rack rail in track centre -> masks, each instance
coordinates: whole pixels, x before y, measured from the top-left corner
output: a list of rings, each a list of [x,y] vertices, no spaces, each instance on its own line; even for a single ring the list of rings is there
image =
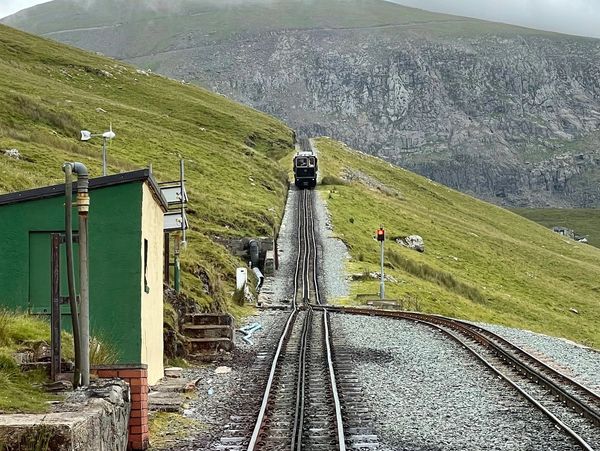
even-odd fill
[[[332,398],[325,401],[332,406],[333,417],[331,423],[332,434],[340,451],[345,451],[346,447],[341,405],[336,382],[328,321],[328,312],[319,312],[323,319],[322,325],[312,322],[314,312],[311,301],[321,306],[321,299],[318,278],[318,260],[313,208],[314,191],[310,190],[298,191],[297,217],[298,233],[297,245],[298,249],[294,280],[294,291],[292,309],[278,343],[262,399],[261,405],[247,451],[261,450],[270,418],[269,411],[274,409],[275,403],[284,401],[273,399],[273,394],[278,382],[277,378],[285,378],[285,368],[290,366],[288,359],[297,356],[296,373],[293,425],[289,439],[290,449],[297,451],[303,449],[304,418],[310,385],[307,373],[314,368],[308,363],[309,359],[308,353],[325,343],[326,360],[320,363],[325,366],[329,379],[322,382],[328,384],[325,392]],[[300,315],[304,317],[301,334],[294,334],[294,328]],[[286,347],[295,340],[299,341],[299,349],[296,354]],[[324,337],[323,341],[320,336],[313,338],[312,330],[321,330]]]
[[[441,331],[464,347],[473,354],[489,368],[506,381],[530,402],[547,416],[560,428],[570,436],[584,449],[589,451],[594,449],[581,436],[505,375],[468,344],[462,337],[467,337],[472,340],[487,348],[499,358],[532,380],[545,387],[567,405],[588,419],[596,427],[600,427],[600,395],[561,372],[541,361],[526,351],[498,335],[482,327],[463,321],[436,315],[401,311],[379,310],[365,308],[320,306],[314,305],[314,309],[324,309],[334,312],[394,318],[418,322]]]

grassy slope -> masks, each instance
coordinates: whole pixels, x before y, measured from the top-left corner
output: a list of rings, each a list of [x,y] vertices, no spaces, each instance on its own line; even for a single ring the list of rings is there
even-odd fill
[[[202,89],[153,75],[147,76],[126,65],[0,26],[0,149],[17,148],[27,159],[18,161],[0,155],[0,193],[61,182],[61,166],[64,161],[80,160],[90,167],[93,177],[101,174],[99,142],[81,143],[76,139],[79,129],[105,130],[111,121],[117,135],[109,150],[110,173],[146,167],[151,163],[158,179],[164,181],[178,178],[178,158],[186,158],[191,220],[190,245],[184,255],[184,287],[206,305],[214,301],[224,302],[225,293],[231,287],[236,261],[221,247],[211,241],[212,236],[268,235],[281,214],[286,190],[286,176],[276,161],[291,149],[291,132],[279,121]]]
[[[317,143],[321,153],[320,166],[323,175],[341,176],[348,167],[360,170],[385,186],[383,190],[370,188],[362,182],[355,181],[348,185],[321,186],[333,217],[334,230],[350,247],[352,259],[349,265],[353,274],[378,270],[378,246],[372,237],[379,224],[384,223],[389,237],[417,234],[425,238],[426,252],[422,254],[404,248],[391,241],[387,243],[387,271],[398,281],[386,285],[386,297],[402,300],[407,307],[417,307],[425,311],[524,328],[576,340],[600,348],[600,329],[597,322],[600,317],[600,283],[597,276],[600,271],[600,251],[595,248],[565,240],[543,227],[510,212],[464,195],[382,161],[350,150],[341,144],[322,138]],[[352,283],[352,293],[378,293],[378,283],[375,279]],[[578,309],[579,316],[569,312],[570,308]]]
[[[540,209],[520,208],[513,208],[511,211],[540,224],[548,228],[555,226],[560,226],[572,229],[579,235],[587,236],[590,245],[600,247],[600,209],[564,209],[544,208]]]
[[[50,338],[50,328],[48,323],[37,318],[24,314],[15,314],[0,309],[0,413],[11,412],[45,412],[49,406],[46,401],[58,399],[56,397],[43,392],[41,386],[45,379],[44,375],[38,372],[32,372],[25,374],[21,373],[12,356],[14,352],[34,349],[38,343],[48,343]],[[69,345],[68,338],[65,334],[65,354],[72,354],[72,349]]]
[[[190,218],[192,229],[189,235],[189,246],[184,253],[184,289],[208,308],[224,307],[227,303],[237,261],[223,248],[212,241],[213,236],[268,235],[280,217],[287,187],[286,176],[277,162],[291,147],[291,132],[279,121],[201,89],[156,76],[147,76],[128,66],[25,34],[0,24],[0,193],[62,182],[61,164],[65,161],[82,160],[96,177],[101,173],[99,142],[81,144],[77,139],[79,129],[103,130],[112,122],[118,138],[110,146],[110,173],[146,167],[151,161],[157,178],[164,181],[178,178],[178,162],[180,155],[187,160],[187,180],[190,197]],[[22,376],[12,361],[10,354],[32,343],[49,340],[49,325],[27,316],[1,314],[0,319],[0,411],[45,411],[49,397],[41,392],[39,386],[43,378],[35,374]],[[18,161],[4,156],[2,150],[16,147],[25,158]]]

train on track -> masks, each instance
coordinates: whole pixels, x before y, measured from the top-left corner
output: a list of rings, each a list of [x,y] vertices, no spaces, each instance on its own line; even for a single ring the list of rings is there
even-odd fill
[[[300,148],[299,152],[295,155],[293,163],[295,184],[298,188],[314,188],[317,182],[318,164],[318,159],[314,152],[311,144],[309,138],[305,137],[298,138],[298,143]]]

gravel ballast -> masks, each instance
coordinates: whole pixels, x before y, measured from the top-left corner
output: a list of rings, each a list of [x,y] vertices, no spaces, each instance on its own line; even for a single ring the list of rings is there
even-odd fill
[[[478,325],[498,334],[511,342],[536,356],[560,371],[600,393],[600,351],[585,347],[570,341],[524,330],[489,324],[477,323]]]
[[[241,339],[241,334],[236,332],[236,348],[231,355],[218,362],[184,370],[184,376],[190,379],[199,379],[197,386],[197,399],[191,400],[184,412],[185,416],[200,422],[202,431],[186,439],[175,439],[168,449],[177,450],[202,450],[215,449],[233,415],[251,414],[260,402],[261,386],[267,378],[266,370],[259,366],[263,362],[270,361],[288,315],[284,311],[264,310],[246,319],[246,323],[259,322],[263,329],[255,332],[251,338],[253,344],[248,344]],[[219,374],[215,370],[222,365],[231,368],[230,372]]]
[[[319,238],[320,248],[319,253],[322,283],[325,293],[325,299],[330,300],[346,297],[350,294],[346,271],[346,266],[347,262],[350,257],[346,245],[338,238],[334,234],[330,216],[325,202],[322,197],[326,193],[322,192],[314,192],[315,220],[315,228]]]
[[[334,314],[331,321],[335,349],[349,348],[355,357],[355,370],[365,391],[365,398],[377,418],[375,427],[383,446],[388,449],[401,450],[569,450],[577,448],[539,412],[495,377],[459,346],[438,333],[418,324],[390,319]]]
[[[279,263],[279,268],[273,276],[266,278],[263,286],[259,295],[259,303],[266,305],[290,305],[293,294],[293,281],[296,264],[297,250],[298,246],[297,239],[297,204],[299,191],[292,185],[288,193],[288,197],[277,240],[277,252]]]

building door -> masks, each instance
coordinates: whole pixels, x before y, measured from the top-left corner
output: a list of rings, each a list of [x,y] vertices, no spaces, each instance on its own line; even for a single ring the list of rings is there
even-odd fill
[[[29,242],[29,302],[28,309],[30,314],[50,316],[53,296],[52,269],[53,255],[58,256],[59,286],[55,288],[60,297],[67,298],[68,292],[66,254],[66,246],[63,232],[52,233],[48,232],[31,232]],[[68,304],[62,304],[61,311],[63,325],[70,329],[70,308]],[[78,253],[78,244],[74,243],[75,283],[78,291],[79,282]],[[53,235],[60,235],[61,240],[52,239]]]

